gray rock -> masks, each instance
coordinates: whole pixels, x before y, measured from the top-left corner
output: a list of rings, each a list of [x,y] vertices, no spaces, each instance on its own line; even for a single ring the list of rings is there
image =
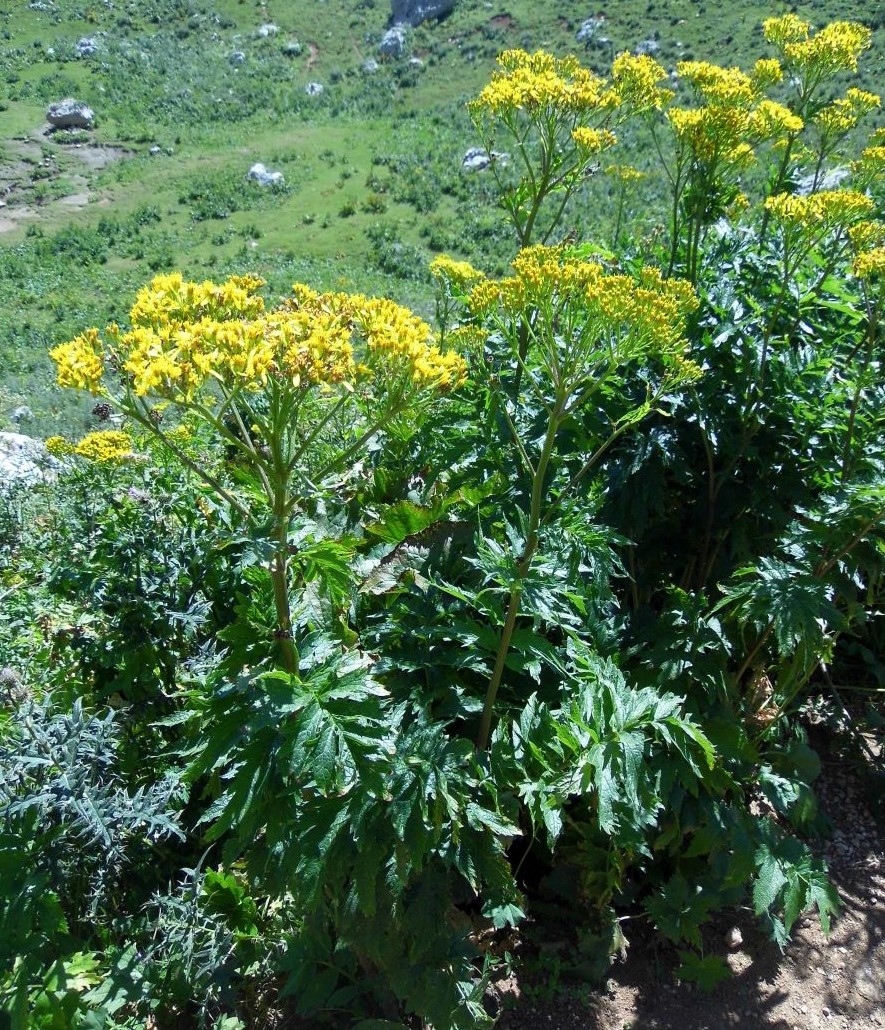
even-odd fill
[[[156,156],[162,153],[162,149],[159,145],[155,145],[151,146],[149,152],[151,156]]]
[[[321,95],[324,91],[324,86],[318,82],[308,82],[305,88],[305,91],[308,96],[315,97]]]
[[[582,23],[576,35],[576,41],[588,46],[595,38],[597,32],[603,23],[605,19],[599,16],[593,16]]]
[[[486,169],[491,165],[493,161],[503,164],[507,162],[509,155],[494,151],[488,152],[482,148],[474,147],[467,150],[461,164],[462,169],[466,171],[482,171]]]
[[[79,58],[90,57],[98,53],[99,47],[96,39],[89,37],[83,37],[77,43],[75,49],[76,56]]]
[[[442,19],[451,13],[454,9],[456,0],[392,0],[392,11],[390,24],[405,23],[414,27],[429,19]]]
[[[298,56],[302,53],[303,47],[299,40],[291,40],[284,45],[282,49],[283,56],[292,57]]]
[[[31,485],[51,479],[58,467],[58,463],[46,451],[43,442],[19,433],[0,432],[0,494],[17,485]]]
[[[275,35],[279,32],[279,27],[272,23],[265,23],[258,28],[256,34],[260,38],[266,38]]]
[[[27,405],[20,405],[14,409],[10,414],[10,420],[15,423],[18,424],[29,421],[33,419],[33,412]]]
[[[373,58],[370,58],[363,63],[362,68],[363,72],[367,74],[375,74],[379,69],[379,62]]]
[[[851,175],[850,169],[843,167],[836,167],[825,172],[818,180],[816,184],[814,175],[807,176],[797,181],[796,192],[801,195],[807,195],[822,190],[835,190]]]
[[[397,23],[391,27],[385,34],[378,47],[379,54],[385,57],[396,58],[403,56],[406,46],[406,25]]]
[[[639,56],[645,55],[654,57],[661,51],[661,44],[653,38],[649,38],[640,42],[635,48],[634,53]]]
[[[95,115],[92,109],[86,103],[70,98],[66,98],[50,105],[47,111],[47,119],[54,128],[73,128],[88,129],[93,127]]]
[[[246,62],[246,54],[242,51],[233,51],[228,58],[229,63],[236,65],[240,65]]]
[[[284,175],[280,172],[270,172],[263,163],[257,161],[249,170],[246,175],[247,181],[253,181],[263,186],[280,185],[284,183]]]

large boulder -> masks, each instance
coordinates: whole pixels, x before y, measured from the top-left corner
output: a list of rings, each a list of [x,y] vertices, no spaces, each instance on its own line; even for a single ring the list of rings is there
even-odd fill
[[[378,51],[381,56],[391,58],[399,58],[403,56],[406,48],[406,39],[407,35],[406,28],[404,24],[399,23],[394,25],[386,32],[379,45]]]
[[[17,485],[30,485],[48,480],[52,477],[58,466],[56,461],[48,454],[42,441],[19,433],[9,432],[0,432],[0,495]]]
[[[93,127],[95,119],[95,115],[92,109],[85,103],[72,98],[67,98],[49,105],[47,112],[47,120],[53,128],[66,129],[70,128],[81,129],[89,129]]]
[[[414,27],[429,19],[441,19],[450,14],[454,9],[456,0],[392,0],[392,12],[390,20],[391,25],[405,23]]]

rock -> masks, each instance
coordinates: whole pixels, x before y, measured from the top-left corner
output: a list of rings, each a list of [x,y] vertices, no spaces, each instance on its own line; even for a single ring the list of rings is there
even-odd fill
[[[240,65],[246,62],[246,54],[242,51],[233,51],[228,58],[229,63],[236,65]]]
[[[424,68],[424,62],[421,58],[413,56],[414,57],[410,57],[408,64],[412,67],[417,68]]]
[[[392,0],[392,10],[390,24],[405,23],[414,27],[429,19],[441,19],[449,15],[454,9],[456,0]]]
[[[378,52],[385,57],[399,58],[403,55],[406,45],[406,25],[399,23],[392,26],[385,34],[378,47]]]
[[[270,172],[263,163],[257,161],[249,170],[246,175],[247,181],[253,181],[263,186],[280,185],[284,183],[284,175],[280,172]]]
[[[725,942],[728,948],[732,950],[737,950],[743,943],[742,933],[738,927],[733,927],[725,934]]]
[[[83,37],[76,44],[75,50],[77,58],[91,57],[98,53],[99,47],[97,42],[94,38],[88,37]]]
[[[581,25],[576,35],[576,41],[587,46],[595,39],[598,30],[604,22],[604,17],[597,15],[585,20]]]
[[[491,154],[482,148],[474,147],[467,150],[461,164],[462,169],[466,171],[482,171],[486,169],[495,161],[499,162],[503,164],[507,162],[509,154],[492,151]]]
[[[151,146],[149,150],[150,155],[156,156],[162,153],[162,149],[159,145],[155,145]]]
[[[820,190],[835,190],[852,174],[848,168],[837,167],[827,171],[819,178],[815,187],[815,178],[812,174],[797,181],[796,192],[801,195],[807,195]]]
[[[308,96],[315,97],[321,95],[324,91],[324,87],[320,82],[308,82],[305,88],[305,92]]]
[[[279,31],[279,27],[272,23],[265,23],[257,28],[256,35],[260,38],[267,38],[276,35]]]
[[[47,111],[47,119],[54,128],[71,128],[88,129],[93,127],[95,115],[92,109],[86,103],[70,98],[66,98],[50,105]]]
[[[374,58],[370,58],[363,63],[362,68],[363,72],[367,74],[375,74],[379,69],[379,63]]]
[[[27,405],[21,405],[12,410],[10,416],[10,420],[15,423],[18,424],[29,421],[33,419],[33,412]]]
[[[659,53],[661,49],[661,44],[653,38],[649,38],[640,42],[635,48],[634,53],[639,56],[645,55],[653,57]]]
[[[303,48],[299,40],[291,40],[283,46],[282,51],[283,55],[289,57],[295,57],[301,55]]]
[[[17,485],[30,485],[51,479],[59,465],[46,451],[43,442],[19,433],[0,432],[0,494]]]

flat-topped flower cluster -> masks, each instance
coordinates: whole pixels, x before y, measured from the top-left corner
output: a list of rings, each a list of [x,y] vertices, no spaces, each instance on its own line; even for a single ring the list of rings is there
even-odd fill
[[[158,276],[139,293],[130,313],[131,327],[127,332],[113,324],[102,334],[94,327],[50,352],[57,365],[59,384],[102,393],[107,370],[118,372],[137,397],[151,394],[172,400],[191,399],[207,382],[258,390],[272,377],[284,377],[292,388],[328,390],[338,385],[351,389],[378,376],[397,379],[421,389],[449,390],[465,379],[467,365],[459,354],[436,347],[430,327],[407,309],[386,299],[339,293],[319,293],[297,283],[292,298],[270,311],[258,292],[264,282],[252,276],[235,276],[220,284],[187,282],[179,273]]]

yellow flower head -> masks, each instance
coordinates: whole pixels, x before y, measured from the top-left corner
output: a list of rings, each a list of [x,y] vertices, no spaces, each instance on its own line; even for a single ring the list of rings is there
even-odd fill
[[[132,440],[128,433],[116,430],[101,430],[89,434],[81,439],[73,449],[73,453],[88,460],[98,464],[118,462],[131,458],[133,454]]]
[[[811,29],[811,24],[793,14],[787,14],[780,17],[767,18],[763,23],[763,32],[766,40],[781,49],[787,44],[799,42],[807,39]]]
[[[859,278],[869,280],[882,280],[885,275],[885,246],[881,246],[858,254],[853,264],[852,270],[854,275]]]
[[[625,52],[616,57],[612,66],[612,79],[614,89],[624,104],[637,113],[663,109],[674,95],[672,90],[657,85],[668,78],[666,70],[661,65],[648,55],[635,55]]]
[[[802,131],[804,124],[802,119],[785,106],[767,98],[763,98],[750,113],[748,128],[753,138],[759,141],[769,140],[789,135],[794,135]]]
[[[877,221],[861,221],[850,227],[848,231],[849,237],[855,250],[859,252],[870,249],[885,247],[885,222]]]
[[[873,201],[862,193],[850,190],[832,190],[817,192],[806,196],[784,193],[769,197],[765,204],[772,216],[790,230],[825,232],[845,227],[871,213],[874,207]]]
[[[822,79],[843,71],[856,72],[860,55],[870,47],[872,35],[870,29],[858,23],[839,21],[827,25],[813,36],[783,43],[781,47],[784,60],[789,69],[807,78]]]
[[[738,68],[723,68],[708,62],[684,61],[677,64],[677,72],[681,78],[687,80],[707,103],[725,106],[747,106],[756,98],[757,90],[752,79]]]
[[[588,155],[594,155],[612,147],[617,143],[617,138],[612,131],[585,127],[578,127],[572,131],[572,137],[578,148]]]
[[[70,342],[59,345],[50,351],[50,356],[57,364],[57,382],[61,386],[85,389],[95,394],[101,392],[101,383],[104,369],[101,338],[97,329],[91,328]]]
[[[773,85],[779,84],[783,79],[783,70],[779,61],[772,58],[768,59],[764,58],[756,61],[752,75],[752,81],[757,91],[761,91]]]
[[[855,128],[861,117],[872,112],[881,106],[881,99],[878,95],[855,88],[849,88],[843,98],[836,99],[819,111],[814,119],[814,124],[823,139],[828,141],[840,138]]]
[[[47,452],[54,457],[67,457],[74,453],[74,445],[65,438],[59,435],[53,435],[45,440],[44,445]]]
[[[542,50],[530,54],[521,50],[508,50],[498,57],[499,69],[493,73],[492,80],[468,106],[474,115],[488,114],[505,118],[521,111],[531,115],[544,110],[558,112],[563,115],[578,116],[592,111],[607,110],[616,105],[618,99],[606,87],[605,80],[582,68],[575,57],[559,59]]]
[[[646,177],[646,173],[642,172],[630,165],[618,164],[615,164],[605,167],[605,173],[623,185],[631,184],[640,181]]]
[[[431,274],[437,282],[449,285],[453,288],[460,291],[466,290],[474,283],[484,278],[484,274],[465,261],[458,261],[447,256],[441,255],[432,261],[429,267]]]

